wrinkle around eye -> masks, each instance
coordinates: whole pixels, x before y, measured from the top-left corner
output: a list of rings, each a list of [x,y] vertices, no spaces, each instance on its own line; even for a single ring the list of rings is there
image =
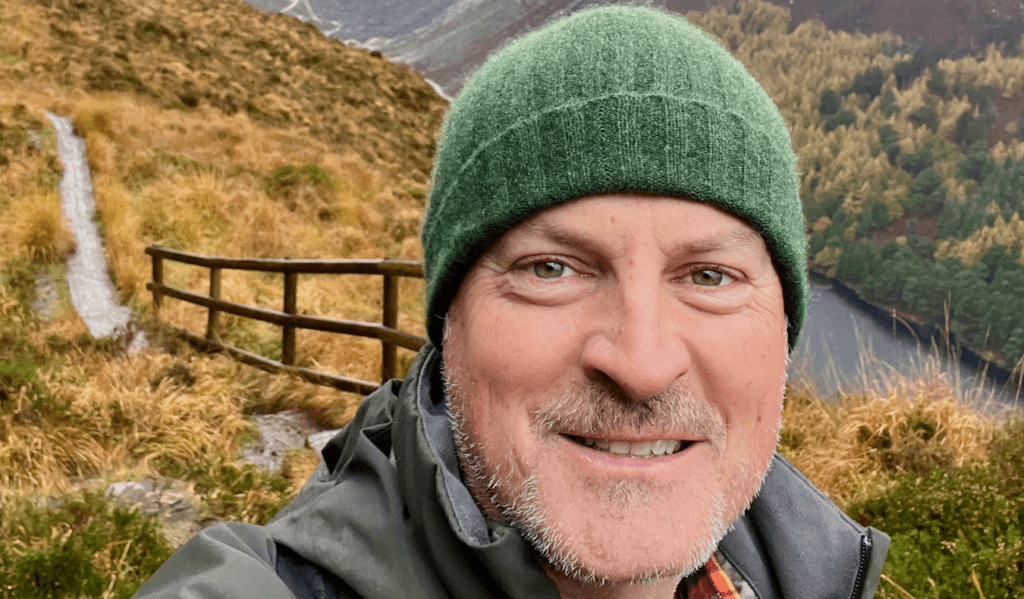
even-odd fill
[[[550,303],[554,304],[572,300],[586,293],[594,282],[586,268],[560,256],[548,255],[540,255],[519,259],[506,270],[502,286],[506,293],[525,301],[545,304]],[[558,277],[543,277],[537,274],[536,269],[546,263],[558,264],[562,270]]]
[[[699,310],[715,313],[728,313],[741,309],[750,303],[753,296],[754,284],[741,275],[730,270],[716,265],[700,265],[677,279],[679,284],[676,288],[677,297],[683,302]],[[703,285],[692,280],[703,271],[713,271],[721,274],[722,278],[719,285]]]

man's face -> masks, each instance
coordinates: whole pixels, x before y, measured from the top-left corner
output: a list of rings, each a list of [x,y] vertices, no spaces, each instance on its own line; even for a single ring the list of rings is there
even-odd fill
[[[777,442],[788,344],[781,286],[762,238],[742,220],[705,204],[680,199],[633,195],[608,195],[586,198],[545,210],[501,237],[468,272],[450,309],[444,343],[445,372],[457,448],[472,493],[488,518],[515,523],[556,571],[582,581],[635,581],[685,573],[701,566],[760,487]]]

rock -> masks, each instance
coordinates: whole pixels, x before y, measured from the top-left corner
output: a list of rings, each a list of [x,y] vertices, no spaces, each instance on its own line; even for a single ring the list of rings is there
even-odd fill
[[[47,320],[51,319],[58,308],[58,294],[55,281],[51,275],[44,271],[36,272],[35,284],[36,290],[36,297],[32,307],[43,320]]]
[[[162,507],[174,508],[179,507],[185,507],[183,505],[185,498],[183,493],[168,491],[161,495],[159,502]]]
[[[307,439],[311,432],[320,430],[307,414],[297,409],[290,409],[278,413],[262,415],[254,415],[250,418],[256,424],[261,438],[255,443],[241,450],[242,461],[256,464],[270,471],[279,471],[286,452],[290,449],[300,449],[306,446]]]
[[[116,500],[120,503],[137,501],[140,502],[145,501],[147,494],[152,490],[139,482],[120,482],[109,485],[104,494],[104,498]]]
[[[169,479],[161,480],[146,477],[138,481],[127,481],[110,484],[103,495],[112,503],[140,511],[143,514],[160,520],[167,538],[176,547],[181,545],[210,523],[211,519],[205,516],[201,509],[199,500],[188,489],[183,482]]]
[[[336,429],[332,430],[326,430],[310,435],[306,439],[306,445],[316,451],[317,453],[321,453],[323,449],[330,440],[339,433],[343,429]]]

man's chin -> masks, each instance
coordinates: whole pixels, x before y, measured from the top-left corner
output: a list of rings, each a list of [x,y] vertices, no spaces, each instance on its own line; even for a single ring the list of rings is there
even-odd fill
[[[587,584],[653,583],[661,580],[686,576],[704,565],[727,532],[731,523],[726,521],[724,496],[720,492],[710,493],[696,510],[692,503],[684,513],[676,502],[659,509],[649,489],[620,485],[611,488],[599,499],[587,502],[590,509],[574,509],[564,504],[549,507],[538,501],[534,480],[528,480],[523,492],[513,504],[516,508],[504,510],[507,518],[533,546],[541,561],[548,565],[549,572]]]

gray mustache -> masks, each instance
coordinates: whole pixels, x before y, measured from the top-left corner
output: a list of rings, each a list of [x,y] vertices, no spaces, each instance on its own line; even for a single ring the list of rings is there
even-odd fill
[[[584,436],[599,436],[616,431],[630,430],[638,432],[651,429],[685,433],[690,438],[708,439],[717,453],[722,453],[725,443],[725,425],[720,413],[709,404],[698,398],[685,386],[675,385],[652,397],[641,399],[632,399],[615,389],[597,382],[590,382],[574,387],[561,396],[530,412],[533,426],[550,431],[565,431]]]

